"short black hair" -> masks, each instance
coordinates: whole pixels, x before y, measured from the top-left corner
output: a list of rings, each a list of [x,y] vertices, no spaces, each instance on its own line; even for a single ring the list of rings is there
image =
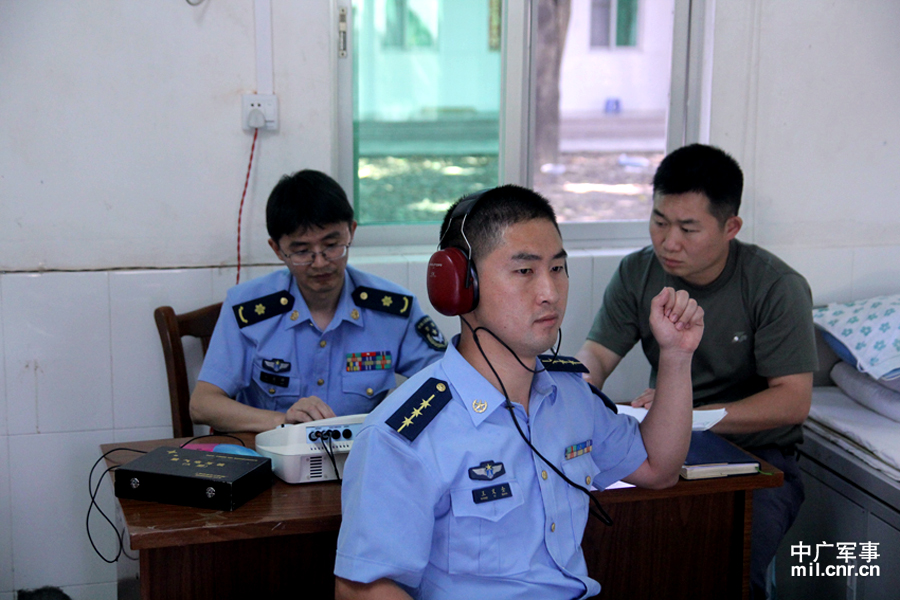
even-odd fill
[[[487,255],[498,246],[506,228],[515,224],[536,219],[544,219],[552,222],[559,233],[555,212],[547,199],[532,190],[519,186],[510,184],[489,189],[461,198],[449,208],[445,216],[440,231],[440,248],[457,247],[468,255],[470,243],[473,260]],[[453,216],[458,205],[471,200],[477,196],[477,200],[471,208],[465,219],[460,215]]]
[[[728,217],[737,216],[740,207],[743,185],[743,176],[740,166],[734,158],[717,147],[695,143],[675,150],[666,156],[660,164],[653,179],[654,196],[696,192],[705,194],[710,201],[710,212],[723,226]]]
[[[275,186],[269,196],[266,209],[266,224],[270,238],[277,243],[284,236],[298,232],[302,233],[311,228],[321,228],[335,223],[352,222],[354,218],[354,212],[345,192],[335,180],[326,174],[319,171],[307,169],[283,176]]]
[[[17,593],[18,600],[71,600],[70,596],[69,596],[59,588],[54,586],[45,586],[40,588],[31,590],[19,590]]]

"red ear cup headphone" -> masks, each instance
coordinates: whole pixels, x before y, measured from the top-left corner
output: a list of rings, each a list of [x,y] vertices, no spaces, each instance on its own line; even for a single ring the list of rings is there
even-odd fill
[[[428,264],[427,287],[429,299],[436,310],[446,316],[456,316],[468,313],[476,308],[478,301],[478,282],[474,264],[463,251],[458,248],[452,247],[435,252],[431,257]]]
[[[478,278],[474,263],[471,259],[471,245],[467,252],[459,248],[452,247],[439,250],[432,255],[428,263],[427,280],[427,288],[429,300],[436,310],[446,316],[456,316],[468,313],[478,306]],[[451,216],[447,227],[448,231],[454,219],[463,218],[461,232],[464,240],[465,236],[464,230],[465,219],[471,211],[483,192],[479,192],[466,198],[458,203]]]

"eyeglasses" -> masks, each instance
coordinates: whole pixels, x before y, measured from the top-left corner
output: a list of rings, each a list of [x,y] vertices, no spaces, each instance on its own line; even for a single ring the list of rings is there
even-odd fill
[[[290,260],[291,264],[295,266],[307,266],[314,263],[317,255],[321,255],[325,260],[333,262],[338,260],[346,256],[349,248],[350,244],[334,244],[326,246],[324,250],[316,252],[317,251],[304,250],[289,254],[282,252],[286,259]]]

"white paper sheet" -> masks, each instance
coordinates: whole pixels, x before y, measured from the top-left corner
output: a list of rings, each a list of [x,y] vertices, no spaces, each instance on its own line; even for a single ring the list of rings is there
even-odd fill
[[[710,410],[693,410],[692,428],[695,432],[709,429],[724,418],[727,413],[725,408]],[[635,417],[640,423],[649,411],[644,408],[634,408],[627,404],[618,404],[617,407],[620,414],[627,414]]]

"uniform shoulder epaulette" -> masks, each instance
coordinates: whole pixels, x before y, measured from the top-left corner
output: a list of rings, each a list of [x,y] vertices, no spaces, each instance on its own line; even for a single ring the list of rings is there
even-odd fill
[[[539,357],[545,370],[550,371],[581,373],[587,373],[590,371],[579,361],[573,357],[558,355],[540,355]]]
[[[613,412],[613,413],[618,414],[618,410],[616,404],[598,388],[594,385],[589,383],[589,386],[592,392],[602,400],[605,406]]]
[[[418,436],[421,432],[449,402],[452,396],[447,382],[434,378],[430,378],[385,422],[392,428],[411,442]]]
[[[232,306],[239,327],[242,328],[285,313],[293,307],[294,297],[286,291],[282,291]]]
[[[360,307],[405,317],[408,317],[411,312],[413,296],[396,293],[363,286],[358,286],[351,295],[355,304]]]

